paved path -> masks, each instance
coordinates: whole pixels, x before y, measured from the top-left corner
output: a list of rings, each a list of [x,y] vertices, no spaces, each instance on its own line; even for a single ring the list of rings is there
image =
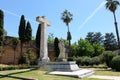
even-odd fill
[[[101,79],[114,80],[120,80],[120,76],[105,76],[97,75],[93,75],[88,78],[96,78]]]

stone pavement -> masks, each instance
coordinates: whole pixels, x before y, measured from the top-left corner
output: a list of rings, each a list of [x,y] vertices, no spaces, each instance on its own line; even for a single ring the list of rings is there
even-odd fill
[[[97,75],[93,75],[88,78],[96,78],[100,79],[113,80],[120,80],[120,76],[105,76]]]

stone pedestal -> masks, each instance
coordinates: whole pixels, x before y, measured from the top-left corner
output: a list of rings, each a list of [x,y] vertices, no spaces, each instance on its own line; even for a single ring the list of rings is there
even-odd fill
[[[48,69],[49,69],[47,73],[48,74],[57,75],[61,75],[75,77],[82,78],[91,76],[94,72],[93,70],[89,70],[80,68],[78,66],[75,62],[75,61],[71,62],[47,62],[45,67]]]
[[[48,62],[46,65],[47,67],[54,71],[74,71],[79,70],[79,68],[75,61],[71,62]]]

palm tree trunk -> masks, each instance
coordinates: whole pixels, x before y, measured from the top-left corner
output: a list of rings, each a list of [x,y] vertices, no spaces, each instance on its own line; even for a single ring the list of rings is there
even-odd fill
[[[71,39],[69,39],[69,36],[71,36],[71,34],[70,34],[69,25],[67,27],[68,28],[68,35],[67,35],[67,39],[69,43],[69,46],[71,46]],[[69,34],[70,34],[70,35]]]
[[[114,21],[116,32],[118,44],[119,49],[120,47],[120,42],[119,37],[119,33],[117,24],[115,12],[113,12],[115,23]]]
[[[67,35],[67,39],[69,43],[69,51],[66,57],[67,59],[68,57],[71,53],[71,34],[69,29],[69,25],[67,25],[68,29]]]

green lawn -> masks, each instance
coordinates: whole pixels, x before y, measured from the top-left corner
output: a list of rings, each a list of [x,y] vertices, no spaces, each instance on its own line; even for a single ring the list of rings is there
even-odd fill
[[[95,70],[95,75],[99,75],[112,76],[120,76],[120,72],[118,72],[110,70]]]
[[[20,73],[16,71],[0,71],[0,74],[9,74],[9,72],[11,76],[15,76],[19,77],[17,76],[21,77],[32,78],[40,80],[103,80],[101,79],[100,79],[86,78],[82,79],[70,77],[62,76],[48,75],[43,74],[45,73],[45,71],[35,70],[31,70],[33,71],[28,71]],[[1,77],[0,80],[19,80],[21,79],[17,79],[8,77]]]

